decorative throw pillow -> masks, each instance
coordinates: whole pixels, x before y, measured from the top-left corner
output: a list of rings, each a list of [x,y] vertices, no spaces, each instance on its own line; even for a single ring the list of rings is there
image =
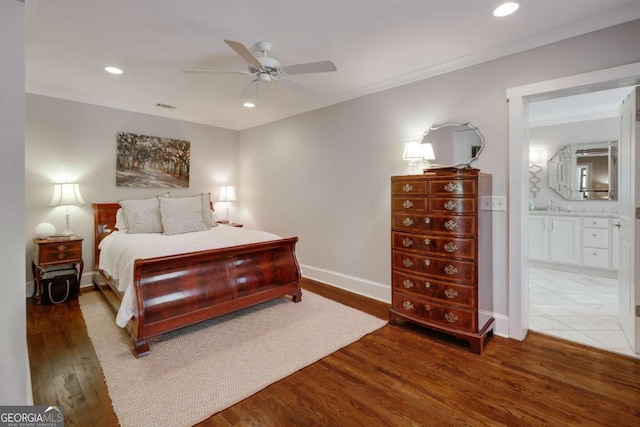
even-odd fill
[[[201,193],[202,201],[202,214],[204,223],[209,227],[214,227],[218,225],[213,216],[210,200],[210,193]]]
[[[119,208],[116,213],[116,221],[115,226],[119,231],[123,233],[127,233],[128,232],[126,223],[125,222],[124,218],[123,209]]]
[[[172,235],[207,230],[208,228],[203,219],[203,198],[201,194],[197,196],[178,198],[172,198],[158,197],[157,199],[160,205],[160,214],[164,235]]]
[[[159,233],[163,231],[160,215],[158,199],[153,197],[152,199],[132,200],[121,200],[119,203],[123,210],[123,217],[128,233],[132,234],[141,233]]]

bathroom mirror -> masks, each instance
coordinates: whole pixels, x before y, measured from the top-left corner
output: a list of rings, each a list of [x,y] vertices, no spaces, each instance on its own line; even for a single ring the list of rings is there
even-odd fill
[[[618,146],[617,141],[599,142],[576,144],[566,146],[552,157],[548,163],[548,186],[567,200],[617,200],[618,152]]]
[[[469,123],[447,123],[433,126],[423,135],[422,144],[430,143],[432,145],[436,163],[430,165],[431,168],[441,168],[448,167],[465,168],[470,167],[470,164],[478,158],[484,147],[484,138],[479,129]]]

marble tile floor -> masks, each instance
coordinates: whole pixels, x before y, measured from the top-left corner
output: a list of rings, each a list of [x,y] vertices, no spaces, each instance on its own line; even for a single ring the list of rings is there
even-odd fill
[[[617,279],[612,278],[534,267],[529,268],[529,328],[535,331],[609,351],[637,357],[623,333],[617,320],[617,302],[618,294]]]

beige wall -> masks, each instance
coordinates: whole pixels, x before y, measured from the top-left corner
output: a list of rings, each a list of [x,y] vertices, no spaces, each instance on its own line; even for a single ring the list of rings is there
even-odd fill
[[[2,1],[0,5],[0,55],[3,65],[0,69],[0,185],[3,205],[0,211],[0,234],[2,241],[0,248],[0,269],[2,276],[0,283],[0,378],[0,405],[23,405],[32,403],[26,337],[25,279],[24,240],[24,119],[24,35],[25,27],[24,4],[17,1]]]
[[[508,195],[508,113],[506,94],[508,88],[639,61],[640,20],[629,23],[420,81],[294,117],[240,132],[241,220],[253,226],[272,230],[284,235],[294,234],[300,237],[298,253],[306,275],[386,301],[390,300],[390,176],[405,173],[407,167],[401,159],[404,142],[422,134],[430,125],[446,122],[470,122],[479,127],[486,139],[486,147],[475,166],[494,175],[493,190],[495,196]],[[498,321],[497,334],[508,335],[507,236],[507,212],[494,212],[494,312]]]
[[[70,227],[76,233],[84,237],[83,250],[85,265],[83,284],[91,283],[91,273],[93,269],[93,214],[91,202],[115,202],[120,199],[143,198],[152,197],[168,190],[172,195],[183,196],[209,192],[217,196],[220,185],[237,184],[238,153],[237,131],[97,106],[36,95],[27,95],[26,102],[26,197],[25,234],[27,264],[31,263],[33,248],[32,242],[36,225],[42,222],[52,223],[60,233],[65,228],[65,211],[63,207],[52,208],[48,206],[51,199],[55,182],[74,181],[79,183],[81,192],[86,204],[71,209],[70,216]],[[191,142],[191,160],[190,187],[185,189],[139,188],[115,187],[116,152],[116,132],[125,132],[187,140]],[[29,270],[26,277],[32,278]]]

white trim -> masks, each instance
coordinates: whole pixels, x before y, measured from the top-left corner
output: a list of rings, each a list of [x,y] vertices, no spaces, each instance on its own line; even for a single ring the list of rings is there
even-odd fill
[[[507,89],[506,94],[509,104],[509,196],[508,200],[509,206],[508,251],[509,337],[520,340],[525,339],[527,331],[528,289],[528,237],[523,226],[523,215],[527,211],[528,189],[528,142],[526,121],[527,121],[528,102],[578,94],[587,91],[603,90],[640,84],[640,62],[610,68]]]
[[[371,281],[357,277],[348,275],[325,269],[308,265],[300,264],[304,277],[323,283],[354,293],[387,303],[391,304],[391,290],[390,285]]]

